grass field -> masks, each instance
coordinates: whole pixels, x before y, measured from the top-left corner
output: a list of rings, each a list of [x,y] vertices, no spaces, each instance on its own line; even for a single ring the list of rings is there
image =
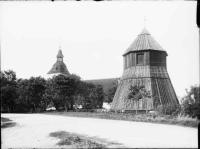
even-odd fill
[[[139,114],[137,115],[129,113],[110,113],[92,112],[58,112],[54,111],[56,112],[50,112],[45,114],[56,115],[64,116],[77,117],[95,118],[104,119],[121,120],[130,121],[143,122],[147,122],[163,124],[177,125],[191,127],[198,127],[198,125],[200,122],[200,120],[183,115],[179,114],[178,116],[162,115]]]

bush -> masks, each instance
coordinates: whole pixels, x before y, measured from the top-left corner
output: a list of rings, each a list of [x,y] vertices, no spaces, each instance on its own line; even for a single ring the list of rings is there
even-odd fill
[[[158,115],[177,115],[180,111],[180,107],[179,106],[175,106],[170,104],[166,105],[161,106],[163,105],[158,105],[156,109],[154,110],[157,111]]]
[[[187,95],[186,96],[182,98],[182,105],[181,103],[182,109],[182,113],[185,113],[183,114],[188,115],[192,117],[193,118],[198,117],[196,118],[200,119],[200,87],[198,86],[192,86],[189,92],[186,90],[187,91]]]
[[[184,114],[189,115],[194,118],[197,117],[198,117],[199,120],[200,118],[200,105],[198,104],[183,104],[183,112]]]

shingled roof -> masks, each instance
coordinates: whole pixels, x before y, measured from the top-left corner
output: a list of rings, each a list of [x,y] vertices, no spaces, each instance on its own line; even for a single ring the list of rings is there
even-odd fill
[[[142,31],[133,42],[129,47],[124,53],[123,55],[125,55],[132,51],[147,50],[152,50],[165,51],[155,40],[145,28]]]
[[[59,74],[69,75],[69,71],[68,71],[67,67],[63,61],[56,60],[58,61],[53,65],[52,69],[46,74],[54,74],[61,73]],[[59,50],[57,55],[57,59],[59,58],[63,58],[64,57],[61,50]]]
[[[58,61],[53,65],[52,69],[47,73],[49,74],[53,74],[60,73],[64,74],[69,75],[69,73],[65,64],[63,63],[65,62]]]

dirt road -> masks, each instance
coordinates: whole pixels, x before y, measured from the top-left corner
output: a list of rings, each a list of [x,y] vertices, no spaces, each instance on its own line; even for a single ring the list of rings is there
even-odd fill
[[[197,148],[198,146],[197,142],[198,132],[197,128],[192,128],[177,126],[157,124],[137,122],[120,121],[112,120],[97,119],[85,118],[69,117],[48,115],[40,114],[2,114],[2,118],[3,117],[9,118],[18,124],[14,127],[2,129],[2,148],[44,148],[46,147],[51,148],[60,147],[55,144],[60,140],[55,138],[49,137],[49,133],[59,131],[75,132],[79,134],[106,139],[108,141],[117,142],[122,144],[127,147],[136,148],[140,147],[145,148],[153,148],[157,147],[162,148],[177,148]]]

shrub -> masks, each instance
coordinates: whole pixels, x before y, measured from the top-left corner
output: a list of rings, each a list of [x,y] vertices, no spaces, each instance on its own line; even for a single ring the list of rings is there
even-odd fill
[[[191,87],[189,93],[186,89],[187,93],[187,95],[186,96],[182,98],[182,105],[181,103],[182,108],[182,112],[186,115],[188,115],[194,118],[194,117],[198,117],[196,118],[200,119],[200,87],[198,86],[193,86]]]
[[[158,115],[173,115],[171,114],[176,115],[180,112],[180,107],[179,106],[175,106],[170,104],[166,105],[161,106],[163,105],[158,105],[156,109],[154,110],[157,111]]]
[[[187,121],[188,122],[193,121],[197,121],[197,118],[193,118],[188,115],[186,115],[181,113],[179,114],[178,115],[176,118],[177,121]]]

